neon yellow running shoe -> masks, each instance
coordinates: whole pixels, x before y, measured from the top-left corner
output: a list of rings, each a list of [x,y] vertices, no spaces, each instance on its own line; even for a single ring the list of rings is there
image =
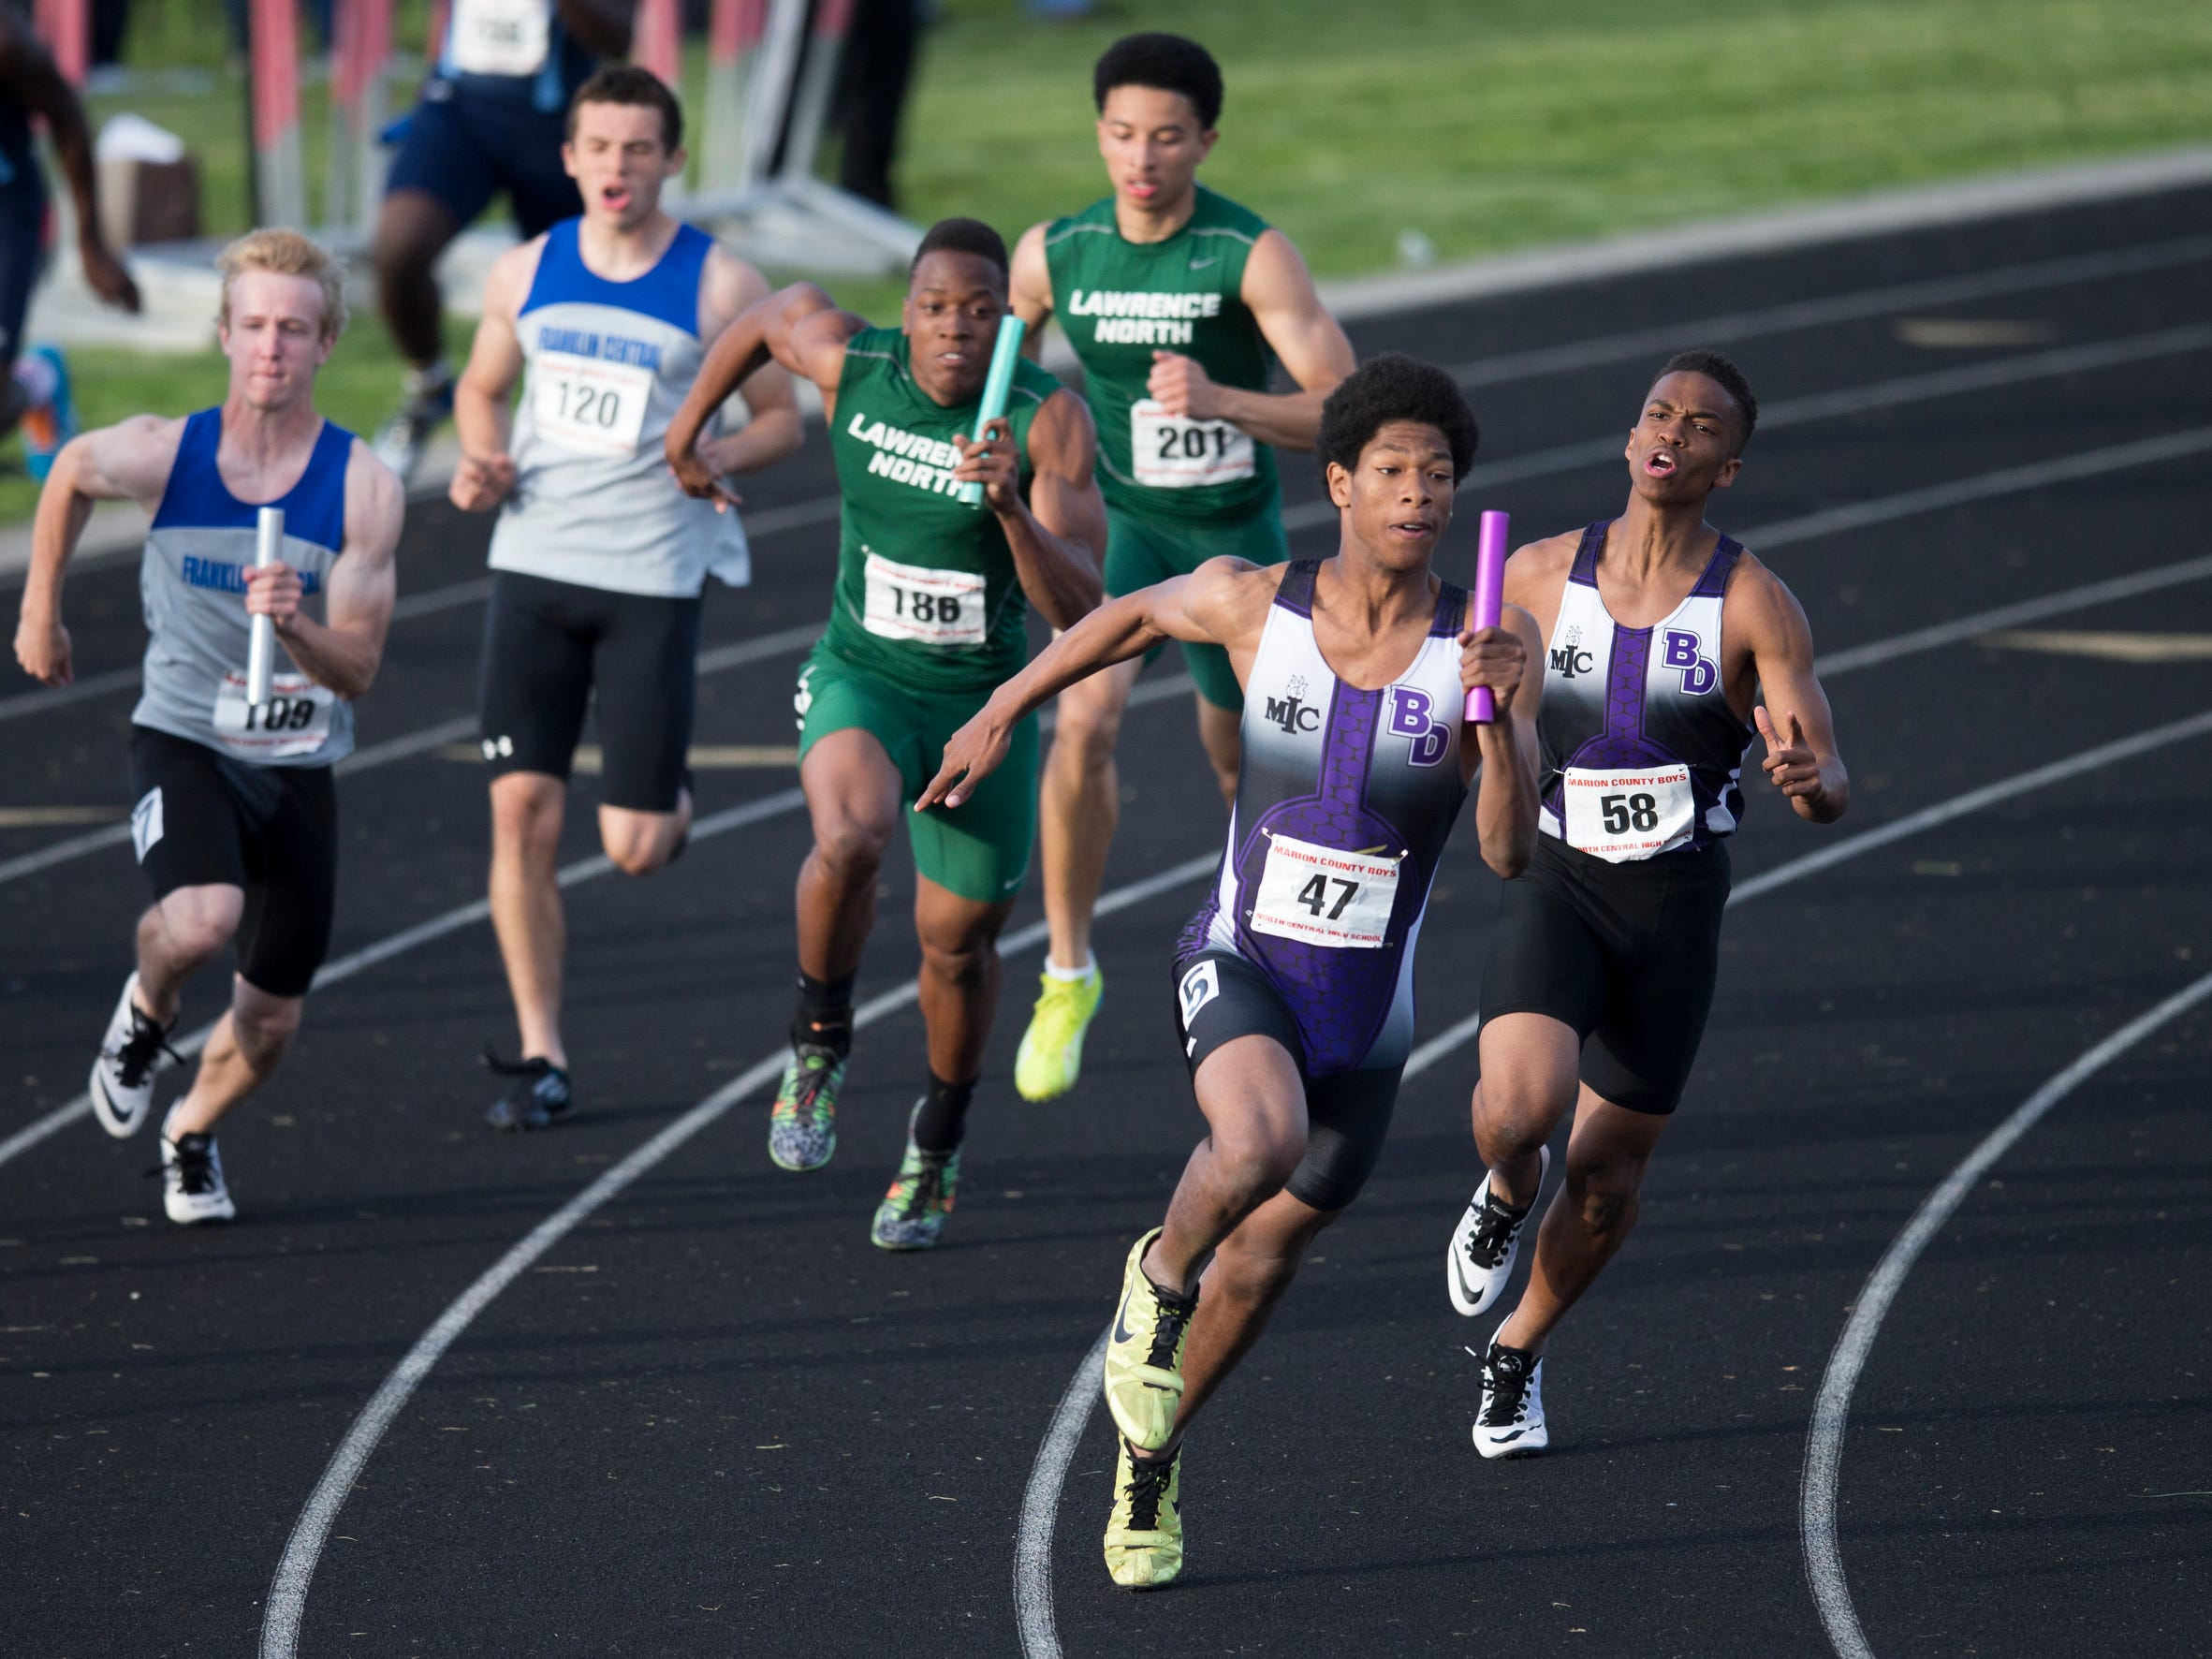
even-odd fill
[[[1103,991],[1103,976],[1094,962],[1080,980],[1063,980],[1047,973],[1040,976],[1042,990],[1018,1051],[1015,1077],[1018,1093],[1026,1100],[1041,1103],[1068,1092],[1077,1080],[1085,1035],[1099,1006]]]
[[[1157,1451],[1171,1440],[1183,1389],[1181,1360],[1188,1326],[1197,1303],[1197,1294],[1177,1295],[1161,1289],[1144,1273],[1141,1263],[1150,1244],[1161,1235],[1157,1227],[1137,1241],[1127,1256],[1121,1302],[1108,1341],[1104,1362],[1104,1389],[1111,1416],[1125,1440],[1140,1451]]]
[[[1165,1587],[1179,1576],[1183,1562],[1183,1531],[1179,1510],[1179,1452],[1163,1461],[1137,1462],[1125,1442],[1119,1447],[1114,1501],[1104,1537],[1104,1553],[1111,1578],[1121,1587],[1140,1591]]]

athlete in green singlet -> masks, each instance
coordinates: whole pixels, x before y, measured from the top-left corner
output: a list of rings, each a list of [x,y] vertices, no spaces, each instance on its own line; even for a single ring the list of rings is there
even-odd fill
[[[1350,343],[1320,301],[1295,245],[1253,213],[1195,183],[1195,171],[1213,147],[1223,94],[1220,69],[1203,47],[1176,36],[1144,33],[1116,42],[1094,69],[1098,140],[1114,193],[1078,214],[1033,228],[1019,240],[1013,265],[1013,303],[1037,341],[1045,319],[1057,315],[1082,366],[1099,433],[1101,482],[1109,522],[1105,578],[1107,595],[1124,595],[1223,555],[1268,565],[1287,558],[1272,447],[1312,448],[1326,395],[1355,366]],[[1059,697],[1059,723],[1044,770],[1040,824],[1049,948],[1041,995],[1017,1057],[1016,1086],[1027,1099],[1045,1100],[1072,1088],[1103,983],[1091,951],[1091,921],[1120,807],[1114,754],[1121,716],[1144,663],[1134,659],[1070,687]],[[1183,655],[1196,686],[1199,732],[1225,800],[1235,797],[1242,697],[1222,650],[1186,643]],[[1267,389],[1278,360],[1299,389],[1278,395]]]
[[[1086,404],[1033,362],[1018,365],[1005,414],[980,445],[969,440],[1008,296],[1007,254],[999,234],[973,219],[948,219],[927,233],[912,265],[902,330],[875,330],[808,283],[782,290],[743,313],[712,347],[666,435],[667,456],[688,493],[731,503],[696,441],[711,415],[743,379],[771,358],[821,390],[842,500],[839,565],[829,626],[798,675],[800,774],[815,840],[797,883],[799,995],[788,1064],[770,1118],[769,1156],[787,1170],[818,1168],[835,1151],[834,1109],[852,1042],[852,989],[873,916],[878,867],[900,818],[904,815],[919,877],[915,909],[930,1080],[912,1116],[905,1159],[871,1230],[884,1249],[932,1246],[955,1198],[960,1138],[1000,988],[996,941],[1025,877],[1035,829],[1037,733],[1033,721],[1017,739],[1014,761],[959,812],[901,813],[939,770],[944,743],[1026,659],[1026,606],[1065,629],[1099,604],[1106,517],[1093,477],[1097,443]],[[963,504],[958,487],[982,483],[983,504]]]

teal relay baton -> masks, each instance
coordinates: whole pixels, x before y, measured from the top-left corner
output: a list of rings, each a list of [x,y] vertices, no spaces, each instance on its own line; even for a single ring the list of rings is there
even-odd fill
[[[972,438],[975,442],[982,442],[989,423],[1003,417],[1025,331],[1026,325],[1019,316],[1009,314],[1002,319]],[[960,485],[959,499],[966,505],[981,505],[985,489],[980,483],[971,482]]]

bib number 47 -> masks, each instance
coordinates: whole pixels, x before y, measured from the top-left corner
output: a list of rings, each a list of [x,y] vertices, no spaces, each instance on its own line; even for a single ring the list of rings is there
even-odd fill
[[[1604,794],[1599,800],[1603,822],[1607,832],[1621,834],[1632,830],[1648,831],[1656,829],[1658,822],[1657,799],[1649,793]]]
[[[1346,907],[1359,892],[1359,884],[1355,881],[1315,874],[1298,891],[1296,900],[1316,918],[1334,921],[1340,918]],[[1329,902],[1328,889],[1332,887],[1340,889],[1332,906]]]

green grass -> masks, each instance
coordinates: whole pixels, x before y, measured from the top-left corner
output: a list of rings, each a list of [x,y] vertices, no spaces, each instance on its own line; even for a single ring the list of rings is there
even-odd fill
[[[1203,176],[1281,224],[1325,276],[1391,268],[1402,231],[1419,231],[1444,259],[1896,184],[2212,139],[2212,8],[2198,0],[1738,0],[1655,7],[1640,0],[1409,0],[1347,23],[1339,0],[1121,0],[1103,20],[1051,26],[1030,22],[1014,0],[943,0],[943,22],[925,40],[900,173],[911,218],[974,213],[1013,233],[1104,193],[1089,117],[1089,65],[1110,39],[1133,27],[1171,27],[1209,42],[1230,83],[1221,145]],[[243,114],[229,81],[210,95],[134,99],[134,108],[189,135],[200,155],[209,230],[242,227]],[[77,356],[83,414],[96,423],[141,407],[180,408],[220,393],[220,366],[89,351]],[[362,318],[327,374],[326,406],[343,421],[373,425],[389,398],[394,367],[374,318]],[[220,35],[210,0],[142,0],[132,54],[143,62],[220,64]],[[882,282],[837,285],[842,300],[887,321],[897,288]],[[318,182],[324,118],[319,88],[308,88],[309,180]],[[0,520],[27,515],[28,487],[0,478]],[[696,109],[697,63],[686,77]]]

